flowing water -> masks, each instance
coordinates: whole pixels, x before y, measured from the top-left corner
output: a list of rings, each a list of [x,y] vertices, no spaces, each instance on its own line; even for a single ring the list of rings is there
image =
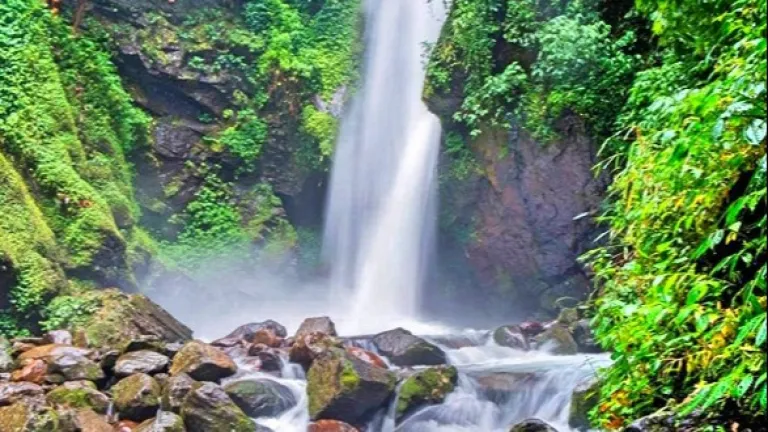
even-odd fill
[[[435,216],[436,168],[439,148],[440,126],[438,119],[428,111],[421,99],[424,79],[423,43],[436,40],[444,13],[441,1],[411,0],[369,0],[367,6],[366,53],[362,86],[344,119],[333,165],[324,244],[328,261],[332,264],[331,284],[335,302],[344,302],[351,313],[340,326],[360,332],[375,331],[377,324],[370,321],[374,315],[377,321],[391,323],[415,318],[427,260],[431,251]]]

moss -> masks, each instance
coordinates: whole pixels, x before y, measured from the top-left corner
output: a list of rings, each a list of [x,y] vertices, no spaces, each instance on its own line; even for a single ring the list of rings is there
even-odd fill
[[[400,388],[398,395],[396,410],[397,417],[399,418],[426,404],[437,404],[442,403],[447,395],[454,390],[457,380],[458,374],[455,367],[433,367],[416,373],[404,381]]]
[[[62,386],[56,388],[46,395],[48,402],[54,405],[64,406],[72,408],[86,408],[93,409],[95,412],[105,414],[108,409],[109,401],[107,397],[93,388],[84,387],[82,388],[67,388]]]
[[[360,382],[360,377],[356,371],[351,361],[343,358],[343,367],[340,376],[340,381],[342,389],[346,392],[350,392],[355,390],[359,386]]]
[[[50,408],[45,408],[39,409],[23,402],[4,407],[0,407],[0,429],[4,432],[47,432],[59,430],[59,420],[57,412]]]

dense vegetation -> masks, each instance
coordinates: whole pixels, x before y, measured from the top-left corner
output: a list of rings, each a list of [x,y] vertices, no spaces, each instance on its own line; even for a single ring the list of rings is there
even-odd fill
[[[709,1],[640,0],[624,17],[621,3],[578,1],[456,0],[442,39],[431,56],[427,97],[459,94],[461,103],[453,114],[447,150],[453,157],[452,169],[460,175],[473,160],[465,140],[494,125],[521,124],[544,144],[553,136],[552,123],[569,111],[587,121],[593,135],[604,141],[600,169],[614,177],[602,222],[609,228],[599,247],[583,258],[595,273],[597,290],[591,304],[596,333],[602,345],[614,352],[615,365],[603,374],[600,405],[592,413],[599,426],[614,429],[663,407],[685,416],[701,409],[716,424],[755,424],[766,408],[766,86],[766,4],[765,0]],[[653,31],[654,40],[636,40],[635,33]],[[612,7],[621,11],[621,19],[608,22]]]

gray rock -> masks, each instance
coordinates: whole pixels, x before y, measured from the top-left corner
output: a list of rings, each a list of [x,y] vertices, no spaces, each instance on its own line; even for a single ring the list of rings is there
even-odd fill
[[[298,330],[295,336],[297,339],[308,334],[319,332],[331,336],[338,336],[334,322],[328,317],[317,317],[313,318],[309,318],[303,321]]]
[[[114,401],[115,407],[120,414],[121,418],[137,421],[143,421],[153,417],[160,407],[161,389],[160,385],[151,376],[144,374],[135,374],[118,382],[111,390],[114,397]]]
[[[295,397],[290,389],[279,383],[268,379],[241,380],[229,383],[223,387],[225,391],[236,405],[242,409],[249,417],[257,418],[262,417],[274,417],[295,406],[297,402]]]
[[[188,432],[254,432],[255,424],[227,395],[218,385],[207,382],[195,386],[185,399],[182,406],[181,414]]]
[[[185,432],[185,429],[183,419],[178,415],[174,413],[165,411],[159,411],[156,417],[145,421],[138,426],[133,432]]]
[[[410,332],[401,328],[400,328],[374,335],[373,342],[380,354],[387,357],[394,364],[400,366],[433,365],[442,365],[447,363],[445,354],[440,348],[419,337],[415,336]]]
[[[556,429],[547,423],[541,420],[535,419],[529,419],[517,424],[511,428],[510,432],[558,432]]]
[[[170,359],[166,356],[153,351],[142,350],[144,351],[135,351],[124,354],[118,358],[114,368],[115,375],[122,377],[129,376],[137,373],[154,374],[165,371],[170,363]]]

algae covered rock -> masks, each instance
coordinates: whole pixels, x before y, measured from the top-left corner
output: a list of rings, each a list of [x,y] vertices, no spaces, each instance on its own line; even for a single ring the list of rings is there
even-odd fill
[[[557,323],[536,337],[535,339],[538,348],[552,353],[558,355],[573,355],[578,353],[578,347],[572,335],[568,329],[558,324]]]
[[[250,417],[256,418],[261,417],[274,417],[295,406],[297,403],[296,399],[290,389],[275,381],[267,379],[250,379],[246,380],[236,381],[228,384],[223,387],[225,391],[235,404],[239,407]]]
[[[308,383],[309,411],[312,419],[327,419],[338,420],[352,424],[362,424],[387,401],[394,391],[397,379],[393,373],[385,369],[373,366],[339,349],[332,349],[314,361],[308,373]]]
[[[185,432],[185,429],[183,419],[178,415],[174,413],[165,411],[160,411],[155,418],[147,420],[139,425],[133,432]]]
[[[415,373],[405,380],[401,386],[398,396],[396,407],[396,418],[398,420],[426,405],[440,404],[444,401],[447,395],[453,391],[456,385],[458,377],[458,373],[456,367],[437,367],[431,368]]]
[[[424,365],[429,366],[446,364],[446,355],[440,348],[434,345],[404,329],[400,328],[374,335],[373,342],[380,354],[390,359],[391,362],[399,366],[409,366]]]
[[[188,432],[253,432],[256,427],[254,423],[228,396],[223,389],[213,383],[207,382],[196,385],[184,400],[181,410],[181,415]]]
[[[217,348],[199,341],[190,341],[184,345],[174,358],[173,362],[170,369],[170,375],[175,376],[181,373],[186,373],[192,378],[199,381],[217,381],[235,374],[237,370],[237,366],[231,358]]]
[[[160,406],[161,388],[158,382],[150,376],[145,374],[135,374],[118,382],[111,390],[114,398],[115,407],[123,418],[135,421],[143,421],[154,416]]]
[[[67,383],[52,390],[47,394],[46,399],[51,405],[79,409],[85,408],[90,409],[99,414],[106,414],[110,403],[109,397],[103,393],[99,392],[96,388],[84,383]]]

